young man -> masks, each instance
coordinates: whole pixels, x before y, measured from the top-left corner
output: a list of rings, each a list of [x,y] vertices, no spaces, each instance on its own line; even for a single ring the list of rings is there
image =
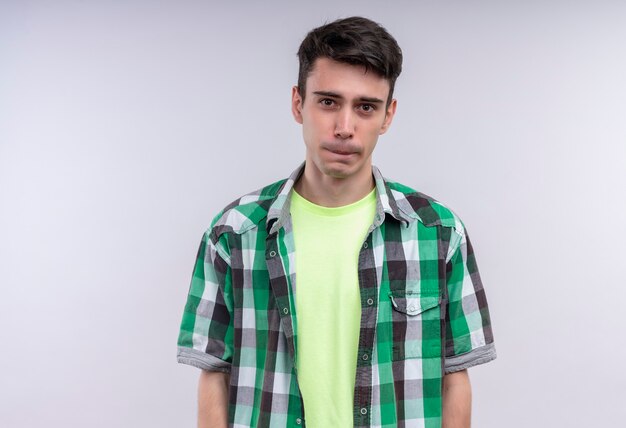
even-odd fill
[[[381,26],[365,18],[351,17],[312,30],[299,47],[300,70],[298,84],[292,91],[292,113],[302,126],[306,152],[305,162],[290,177],[236,200],[219,213],[203,236],[183,317],[178,344],[178,361],[202,368],[199,387],[199,427],[365,427],[375,426],[440,427],[469,427],[471,392],[466,368],[496,358],[486,300],[470,241],[462,221],[448,207],[425,195],[383,178],[370,160],[379,136],[387,131],[397,110],[392,88],[401,70],[402,54],[395,40]]]

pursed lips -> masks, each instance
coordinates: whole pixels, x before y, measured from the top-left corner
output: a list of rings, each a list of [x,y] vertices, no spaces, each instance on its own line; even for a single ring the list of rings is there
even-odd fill
[[[327,150],[335,154],[342,155],[349,155],[358,153],[358,150],[355,148],[338,147],[334,147],[331,145],[332,146],[323,147]]]

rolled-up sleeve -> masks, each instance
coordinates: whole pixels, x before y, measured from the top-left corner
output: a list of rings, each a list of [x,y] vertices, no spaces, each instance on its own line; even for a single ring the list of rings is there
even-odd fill
[[[478,269],[474,252],[467,231],[461,222],[457,232],[457,237],[451,251],[451,255],[446,265],[446,279],[448,298],[448,305],[446,313],[445,351],[444,372],[449,373],[461,370],[493,360],[496,356],[491,323],[487,301],[485,293]]]
[[[224,250],[218,250],[219,243],[209,229],[203,236],[197,255],[182,319],[178,340],[177,359],[179,363],[188,364],[205,370],[214,371],[230,372],[233,352],[233,318],[231,284],[231,273],[228,255]]]

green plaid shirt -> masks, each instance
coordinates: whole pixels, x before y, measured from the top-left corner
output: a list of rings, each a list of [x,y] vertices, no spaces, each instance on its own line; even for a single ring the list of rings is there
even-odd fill
[[[353,412],[354,427],[440,427],[442,416],[442,375],[489,361],[496,357],[487,303],[468,234],[461,219],[448,208],[430,197],[399,184],[385,180],[377,168],[373,167],[377,197],[377,213],[359,254],[358,269],[361,303],[361,318]],[[229,427],[305,427],[306,417],[297,379],[297,318],[295,302],[296,285],[294,243],[289,206],[292,187],[304,169],[301,165],[287,180],[282,180],[236,200],[218,214],[204,235],[199,249],[178,338],[178,361],[204,369],[230,373],[229,404]]]

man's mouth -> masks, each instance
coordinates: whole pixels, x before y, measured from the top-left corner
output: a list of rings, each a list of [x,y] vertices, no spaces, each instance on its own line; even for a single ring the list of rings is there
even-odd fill
[[[353,148],[345,147],[334,147],[331,145],[324,148],[332,153],[339,155],[343,155],[345,156],[355,154],[359,151]]]

